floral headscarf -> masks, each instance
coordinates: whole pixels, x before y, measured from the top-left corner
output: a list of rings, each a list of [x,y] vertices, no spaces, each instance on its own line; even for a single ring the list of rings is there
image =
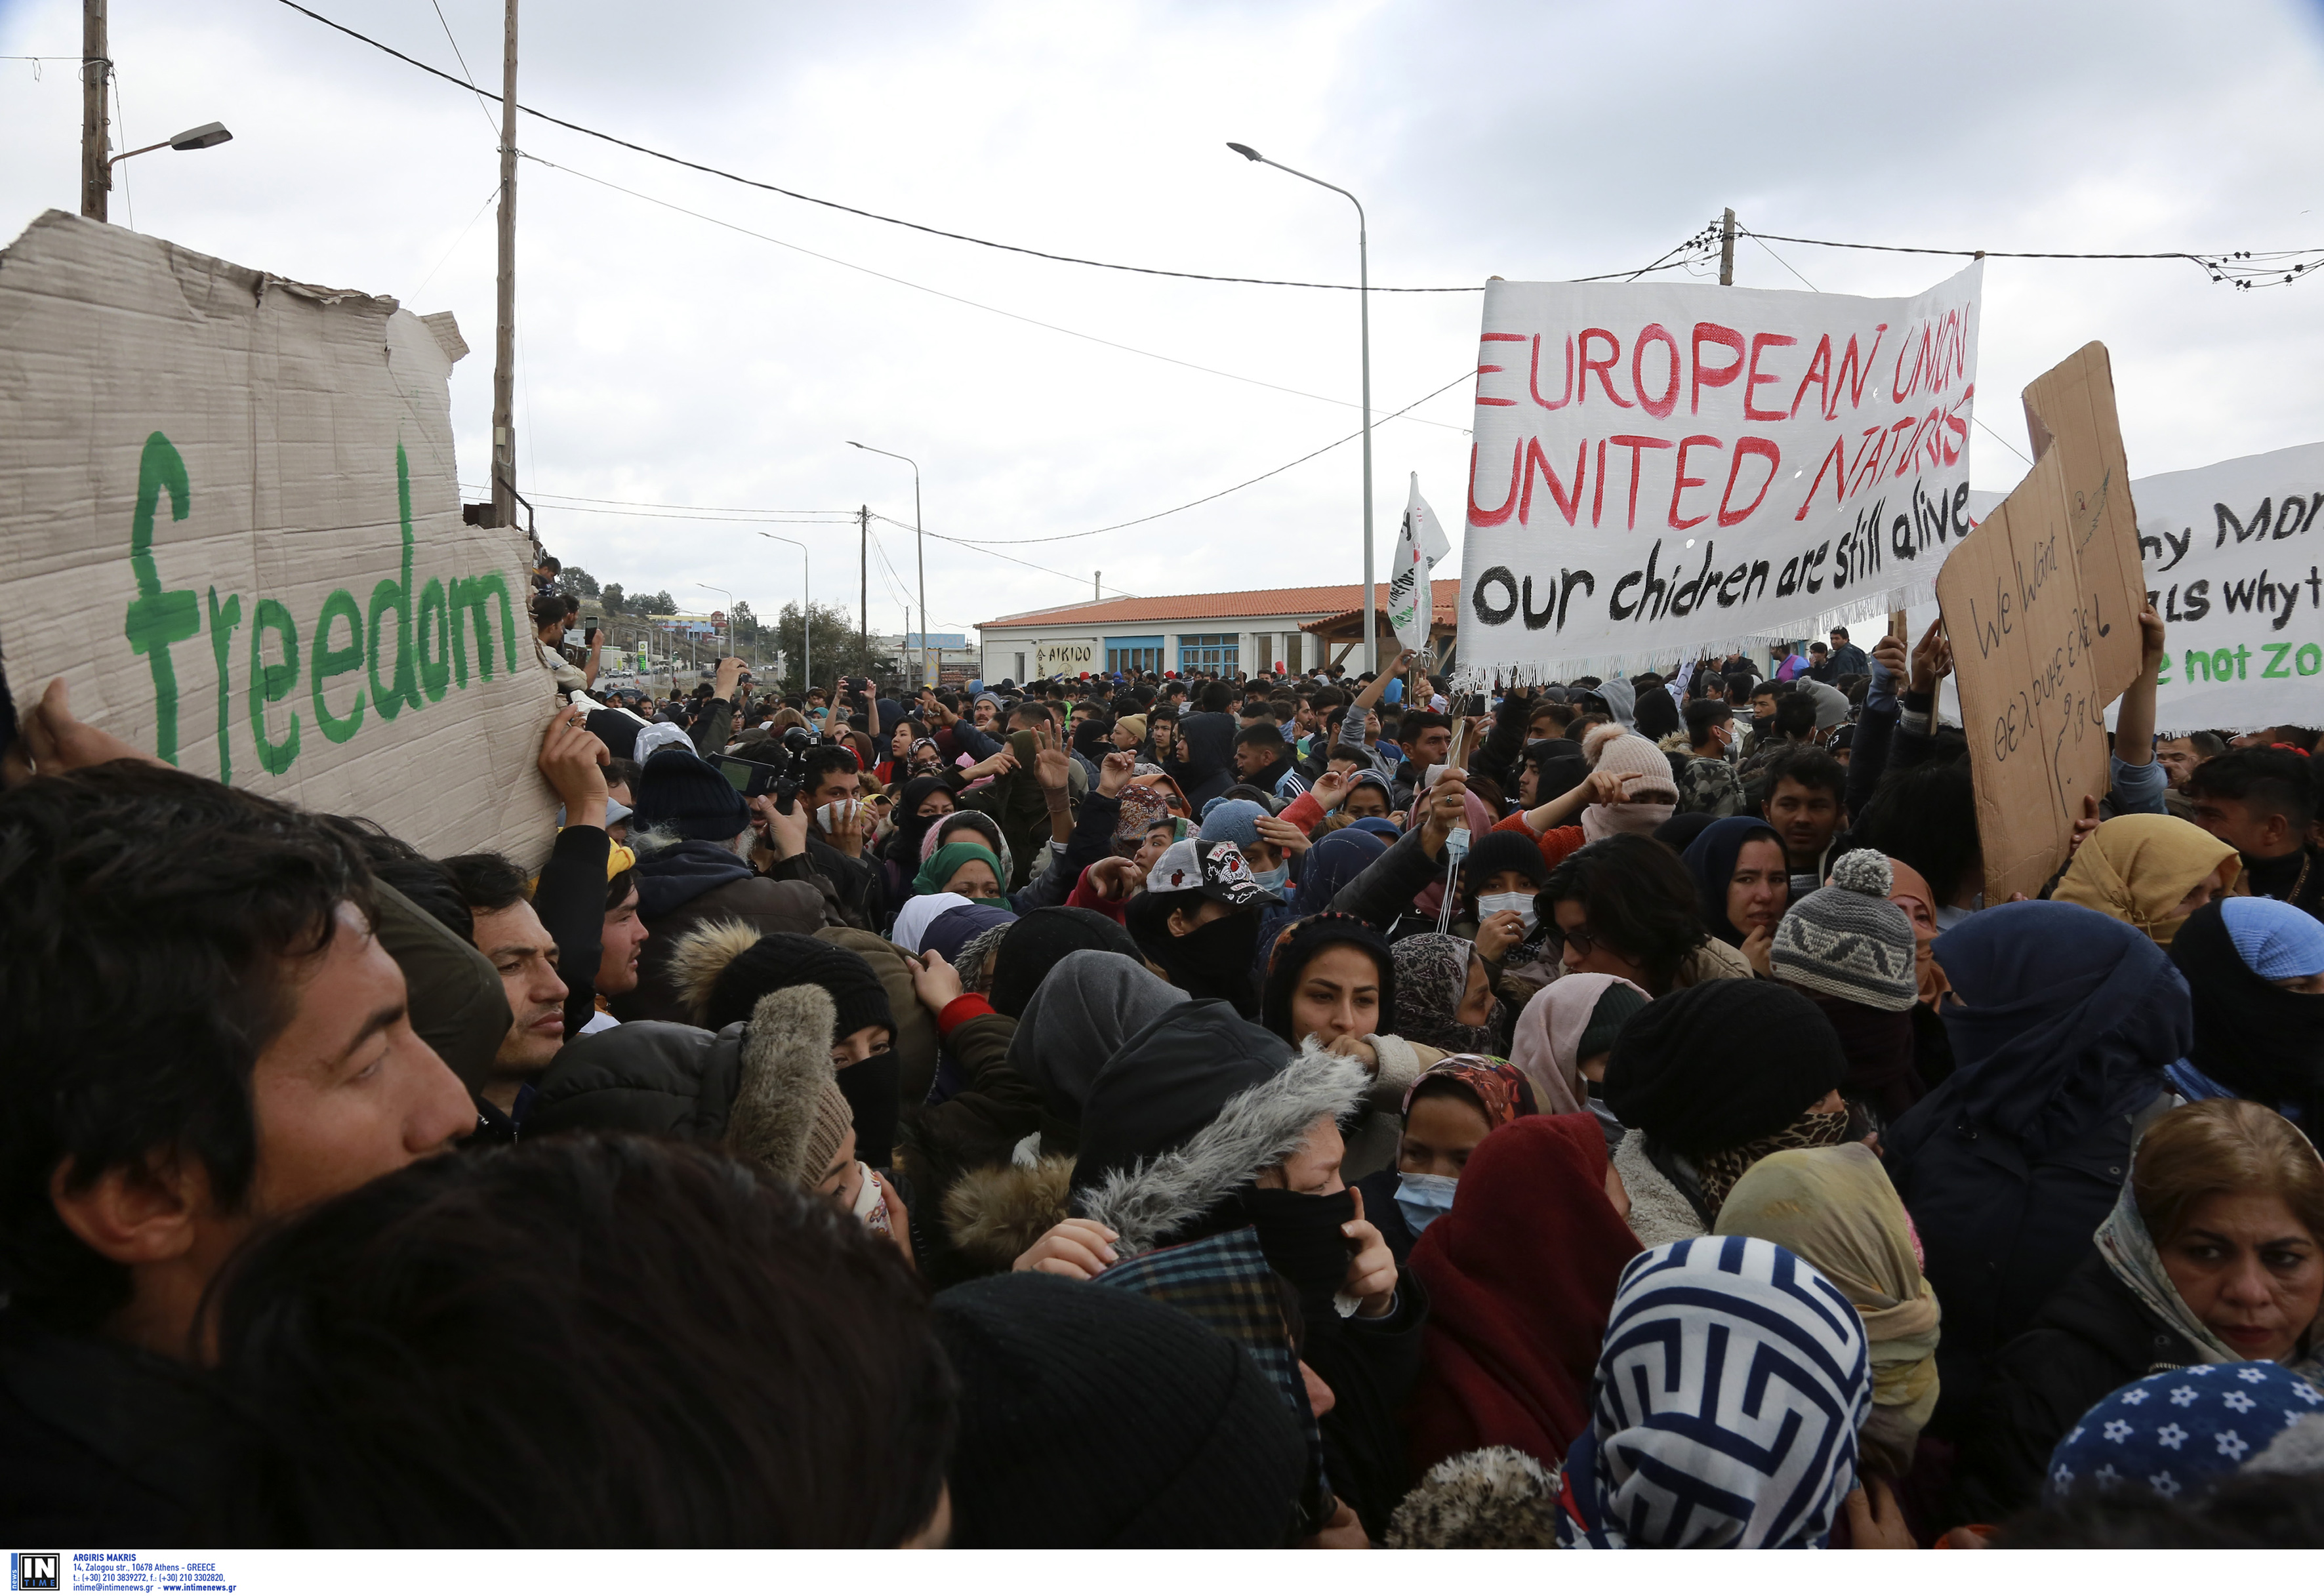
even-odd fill
[[[1405,1094],[1399,1111],[1407,1115],[1421,1087],[1435,1080],[1452,1080],[1474,1097],[1486,1120],[1489,1132],[1537,1111],[1531,1084],[1526,1075],[1512,1065],[1479,1055],[1450,1055],[1421,1072]]]

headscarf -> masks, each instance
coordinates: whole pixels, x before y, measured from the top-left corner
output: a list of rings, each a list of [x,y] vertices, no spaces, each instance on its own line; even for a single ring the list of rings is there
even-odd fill
[[[1618,1277],[1639,1244],[1606,1197],[1607,1148],[1593,1119],[1570,1115],[1522,1117],[1493,1131],[1474,1149],[1455,1189],[1452,1208],[1420,1235],[1408,1265],[1430,1299],[1421,1370],[1406,1408],[1410,1462],[1416,1476],[1448,1455],[1503,1444],[1554,1465],[1588,1426],[1591,1384]]]
[[[1449,1080],[1461,1086],[1483,1114],[1489,1131],[1538,1112],[1529,1080],[1511,1065],[1478,1055],[1449,1055],[1424,1069],[1405,1093],[1398,1112],[1408,1116],[1420,1088],[1433,1080]]]
[[[979,843],[950,843],[939,847],[922,866],[913,883],[918,893],[933,894],[947,890],[946,884],[959,870],[971,862],[984,862],[992,872],[996,887],[1004,888],[1008,878],[1003,865],[993,851]],[[1010,906],[1007,897],[998,894],[976,898],[970,900],[1002,909]]]
[[[1261,1022],[1272,1033],[1296,1045],[1305,1038],[1292,1035],[1291,1004],[1307,964],[1316,955],[1335,945],[1353,945],[1370,956],[1379,973],[1379,1034],[1396,1034],[1397,962],[1379,930],[1362,918],[1343,912],[1327,911],[1294,920],[1278,933],[1268,953],[1262,994]]]
[[[939,913],[920,934],[918,952],[923,955],[935,951],[957,968],[961,952],[969,943],[988,931],[1006,930],[1018,918],[1009,910],[972,902]]]
[[[1702,1195],[1702,1209],[1706,1223],[1716,1217],[1732,1189],[1749,1170],[1764,1159],[1787,1149],[1829,1149],[1840,1145],[1846,1139],[1850,1117],[1845,1109],[1831,1111],[1808,1109],[1779,1130],[1713,1151],[1700,1161],[1697,1178]]]
[[[946,816],[921,818],[917,812],[929,796],[937,791],[949,791],[947,783],[938,776],[921,776],[905,783],[898,798],[893,815],[894,832],[881,848],[882,855],[908,867],[916,868],[920,857],[919,847],[925,835]]]
[[[898,912],[888,939],[907,952],[917,955],[923,950],[925,936],[935,920],[951,911],[972,906],[972,900],[962,894],[945,891],[920,893],[908,899]]]
[[[1292,904],[1294,913],[1302,918],[1326,911],[1338,892],[1387,850],[1388,843],[1367,831],[1346,829],[1333,832],[1311,847],[1301,863],[1301,873]]]
[[[1893,885],[1888,899],[1904,910],[1914,931],[1918,1001],[1933,1008],[1950,988],[1942,970],[1936,964],[1932,949],[1940,932],[1936,918],[1937,901],[1924,877],[1910,865],[1892,855],[1889,859]]]
[[[2228,1475],[2265,1467],[2255,1461],[2293,1425],[2324,1424],[2324,1393],[2276,1363],[2262,1361],[2163,1370],[2120,1388],[2090,1407],[2052,1453],[2042,1496],[2047,1505],[2085,1494],[2126,1490],[2143,1499],[2197,1497]]]
[[[2136,1205],[2134,1177],[2125,1177],[2116,1206],[2095,1233],[2094,1241],[2109,1270],[2145,1306],[2200,1352],[2205,1364],[2229,1364],[2243,1361],[2243,1355],[2223,1343],[2185,1303],[2160,1258],[2159,1251]],[[2319,1337],[2305,1357],[2285,1365],[2324,1391],[2324,1337]]]
[[[2128,814],[2104,820],[2076,851],[2052,894],[2052,900],[2082,906],[2130,924],[2167,947],[2185,918],[2176,909],[2188,892],[2226,863],[2230,885],[2241,867],[2237,850],[2190,822],[2170,815]]]
[[[1187,1002],[1187,994],[1154,975],[1140,961],[1114,953],[1085,948],[1066,954],[1038,985],[1019,1016],[1006,1055],[1009,1067],[1040,1091],[1044,1109],[1056,1119],[1077,1124],[1092,1083],[1104,1066],[1127,1041],[1167,1011]]]
[[[1728,894],[1742,846],[1757,838],[1775,843],[1780,857],[1786,857],[1780,834],[1757,816],[1732,816],[1716,820],[1688,844],[1681,857],[1697,884],[1699,912],[1712,936],[1731,946],[1739,946],[1746,936],[1727,917]]]
[[[1871,1406],[1872,1388],[1864,1324],[1843,1292],[1784,1247],[1757,1238],[1705,1236],[1670,1242],[1638,1255],[1623,1271],[1599,1358],[1591,1424],[1570,1450],[1562,1481],[1560,1545],[1570,1547],[1823,1547],[1857,1475],[1858,1430]]]
[[[1481,1025],[1465,1025],[1455,1018],[1466,994],[1470,964],[1479,956],[1472,943],[1450,934],[1431,932],[1405,936],[1391,946],[1398,989],[1397,1033],[1406,1039],[1457,1053],[1484,1053],[1493,1047],[1493,1016]],[[1497,1017],[1500,1005],[1496,998],[1494,1012]]]
[[[2102,1121],[2135,1112],[2163,1090],[2163,1069],[2186,1054],[2193,1038],[2188,985],[2152,938],[2126,923],[2074,905],[2031,901],[1997,905],[1972,915],[1938,938],[1933,953],[1956,994],[1941,1010],[1957,1066],[1946,1082],[1967,1123],[2006,1129],[2031,1158],[2070,1144]]]
[[[1570,1114],[1588,1112],[1580,1075],[1582,1059],[1579,1044],[1591,1025],[1602,996],[1610,989],[1620,986],[1648,999],[1645,990],[1620,977],[1597,973],[1569,973],[1539,991],[1526,1002],[1516,1024],[1509,1061],[1530,1079],[1545,1114]]]
[[[2289,1104],[2298,1109],[2303,1127],[2315,1136],[2324,1125],[2324,994],[2295,992],[2277,986],[2253,969],[2237,947],[2237,919],[2257,927],[2272,918],[2315,923],[2304,911],[2274,899],[2216,899],[2185,918],[2170,946],[2170,957],[2190,988],[2194,1041],[2188,1058],[2197,1069],[2240,1095],[2273,1107]]]
[[[1940,1337],[1941,1307],[1914,1253],[1908,1217],[1877,1155],[1860,1142],[1843,1146],[1776,1152],[1759,1161],[1734,1185],[1712,1227],[1712,1234],[1754,1236],[1784,1247],[1817,1268],[1854,1304],[1864,1324],[1873,1380],[1873,1411],[1861,1439],[1867,1466],[1900,1481],[1911,1470],[1915,1442],[1935,1407],[1940,1388],[1934,1352]]]
[[[998,822],[991,816],[976,809],[959,809],[938,817],[923,832],[919,844],[918,862],[926,863],[939,845],[943,845],[962,830],[973,830],[1001,860],[1005,869],[1014,869],[1014,857]],[[1006,887],[1009,877],[1004,874],[1001,884]]]
[[[1183,936],[1173,935],[1167,923],[1176,898],[1194,896],[1191,890],[1184,893],[1137,892],[1125,907],[1124,922],[1143,955],[1164,971],[1169,980],[1194,998],[1224,1001],[1244,1018],[1256,1018],[1259,1010],[1259,994],[1254,969],[1261,925],[1260,907],[1253,904],[1213,919]]]

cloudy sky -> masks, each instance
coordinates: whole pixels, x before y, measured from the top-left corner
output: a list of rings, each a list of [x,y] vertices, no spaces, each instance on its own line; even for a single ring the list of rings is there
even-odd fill
[[[2324,152],[2306,126],[2324,86],[2324,6],[1962,4],[1937,10],[1828,5],[911,4],[876,5],[536,4],[526,12],[520,98],[541,110],[706,163],[928,226],[1064,254],[1198,272],[1352,281],[1354,217],[1343,198],[1230,154],[1231,138],[1353,189],[1370,209],[1375,283],[1429,287],[1608,272],[1655,261],[1729,206],[1763,233],[1990,250],[2218,251],[2324,245]],[[1148,277],[1040,261],[934,237],[700,175],[527,117],[520,208],[520,477],[529,494],[677,509],[545,510],[545,540],[601,577],[707,604],[713,582],[769,611],[798,595],[799,554],[750,530],[678,519],[688,506],[878,513],[872,623],[895,632],[914,579],[910,470],[846,447],[851,438],[919,458],[927,529],[990,547],[927,541],[927,595],[936,631],[1109,591],[1143,595],[1356,579],[1360,561],[1359,455],[1351,443],[1189,512],[1097,536],[1035,542],[1153,514],[1278,467],[1355,430],[1359,377],[1354,295]],[[235,132],[230,145],[125,163],[112,219],[246,265],[455,312],[475,351],[452,383],[463,480],[482,483],[490,406],[496,133],[475,98],[267,0],[113,0],[124,148],[217,117]],[[2140,475],[2324,438],[2324,283],[2236,292],[2181,263],[1989,263],[1978,373],[1982,420],[2023,449],[2016,390],[2089,338],[2111,346],[2131,466]],[[1411,471],[1458,535],[1479,298],[1447,292],[1373,297],[1373,394],[1381,414],[1452,386],[1375,433],[1379,547],[1388,548]],[[72,60],[0,62],[0,235],[77,198],[79,97]],[[497,0],[314,2],[313,8],[430,63],[498,82]],[[1957,269],[1943,259],[1744,243],[1738,283],[1889,295],[1919,290]],[[80,8],[69,0],[0,0],[0,55],[78,56]],[[817,598],[855,605],[860,547],[853,526],[772,525],[812,543]],[[1972,444],[1978,487],[2007,489],[2024,462],[1982,429]]]

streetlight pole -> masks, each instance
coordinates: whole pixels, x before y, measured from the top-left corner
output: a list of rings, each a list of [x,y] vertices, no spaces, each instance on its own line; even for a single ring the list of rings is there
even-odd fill
[[[1265,157],[1247,144],[1229,142],[1227,148],[1254,162],[1268,165],[1349,198],[1359,216],[1360,311],[1361,336],[1362,463],[1363,481],[1363,591],[1365,669],[1376,674],[1379,667],[1378,633],[1374,577],[1371,425],[1369,346],[1368,230],[1363,208],[1352,192]]]
[[[911,457],[850,440],[851,447],[904,461],[912,466],[915,482],[915,526],[918,578],[919,612],[922,641],[921,655],[922,685],[934,686],[937,676],[930,665],[928,624],[925,581],[925,545],[921,524],[920,475],[919,466]]]
[[[802,650],[801,691],[803,696],[811,683],[811,626],[812,623],[811,577],[808,546],[801,541],[766,532],[757,528],[752,528],[761,537],[788,543],[799,549],[802,554]]]

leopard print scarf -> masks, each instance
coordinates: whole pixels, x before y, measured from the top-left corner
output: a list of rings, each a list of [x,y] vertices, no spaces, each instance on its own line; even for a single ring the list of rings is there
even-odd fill
[[[1698,1176],[1705,1209],[1714,1221],[1730,1190],[1746,1171],[1762,1158],[1779,1150],[1839,1146],[1845,1139],[1850,1115],[1844,1110],[1827,1112],[1808,1112],[1790,1125],[1772,1134],[1709,1156],[1701,1164]]]

